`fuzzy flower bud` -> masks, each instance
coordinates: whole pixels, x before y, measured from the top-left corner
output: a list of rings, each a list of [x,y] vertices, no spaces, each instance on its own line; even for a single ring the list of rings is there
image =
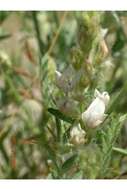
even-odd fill
[[[86,143],[85,142],[85,137],[86,133],[80,126],[79,124],[78,126],[74,126],[70,132],[70,142],[73,144],[78,145]]]
[[[65,74],[61,74],[60,72],[56,70],[55,72],[56,76],[56,85],[66,93],[70,91],[72,88],[72,83],[69,79],[67,75],[66,77],[66,72]]]
[[[73,100],[68,98],[69,97],[64,97],[56,100],[56,104],[59,110],[65,114],[69,114],[70,116],[74,116],[75,114],[75,117],[78,113],[77,106],[78,106],[77,102]]]
[[[65,81],[63,77],[62,78],[62,73],[56,70],[55,72],[56,78],[56,84],[59,88],[63,88],[65,85]]]
[[[86,124],[88,127],[93,128],[94,128],[102,123],[107,115],[105,113],[104,115],[106,107],[110,99],[110,97],[108,93],[109,92],[105,92],[101,93],[96,89],[95,90],[95,98],[91,104],[90,105],[85,112],[82,113],[82,119]]]

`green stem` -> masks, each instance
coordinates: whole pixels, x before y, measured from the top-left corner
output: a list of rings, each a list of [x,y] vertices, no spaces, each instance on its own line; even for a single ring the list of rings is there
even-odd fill
[[[35,28],[37,39],[40,52],[40,54],[41,58],[44,54],[44,49],[41,37],[41,34],[39,24],[37,17],[37,12],[36,11],[32,11],[32,13],[33,23]]]

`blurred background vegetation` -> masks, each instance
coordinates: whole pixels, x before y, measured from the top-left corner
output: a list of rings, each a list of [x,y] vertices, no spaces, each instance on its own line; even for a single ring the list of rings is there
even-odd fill
[[[122,121],[121,116],[126,116],[127,110],[127,12],[34,12],[0,12],[0,13],[0,178],[33,179],[41,178],[56,179],[71,179],[122,178],[127,178],[127,120]],[[108,91],[111,98],[110,104],[107,111],[109,115],[102,125],[92,132],[92,136],[88,142],[81,145],[74,145],[69,142],[69,133],[76,120],[87,107],[92,100],[95,87],[101,91]],[[56,69],[61,72],[70,80],[75,82],[71,89],[59,89],[56,83],[55,74]]]

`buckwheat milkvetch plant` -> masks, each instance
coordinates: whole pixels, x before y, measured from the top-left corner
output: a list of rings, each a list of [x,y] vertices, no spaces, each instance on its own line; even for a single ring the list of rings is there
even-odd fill
[[[106,115],[106,110],[110,101],[110,96],[106,89],[103,72],[103,69],[106,69],[105,62],[110,59],[108,47],[106,43],[105,37],[108,32],[108,28],[103,28],[101,24],[101,16],[105,13],[90,12],[86,13],[82,13],[78,18],[78,32],[77,38],[78,42],[77,46],[73,47],[70,53],[69,65],[64,69],[63,74],[57,70],[55,72],[55,84],[61,93],[56,92],[54,95],[55,107],[49,108],[48,111],[54,116],[56,121],[57,133],[60,137],[59,145],[68,149],[68,155],[66,152],[67,157],[65,162],[61,167],[67,166],[66,172],[62,172],[62,178],[72,178],[76,176],[80,178],[103,178],[108,176],[106,172],[109,170],[111,155],[112,157],[112,149],[121,129],[120,125],[122,125],[118,117],[118,121],[115,121],[115,115],[113,118],[112,113]],[[95,98],[91,104],[88,103],[90,98],[89,94],[91,94],[91,98],[93,99],[93,91]],[[94,88],[99,88],[103,89],[102,93]],[[61,156],[64,157],[64,153],[61,148]],[[64,126],[64,121],[66,123]]]
[[[26,178],[67,179],[99,179],[126,178],[127,166],[126,156],[127,154],[127,142],[126,138],[127,134],[126,118],[127,108],[127,78],[126,74],[127,70],[126,56],[127,48],[126,44],[127,40],[127,30],[126,26],[127,18],[126,12],[68,12],[40,12],[0,12],[0,107],[0,178],[15,178],[22,179]]]

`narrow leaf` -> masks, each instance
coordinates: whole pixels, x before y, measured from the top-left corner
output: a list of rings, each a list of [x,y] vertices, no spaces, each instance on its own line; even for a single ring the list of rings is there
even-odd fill
[[[0,40],[3,40],[8,38],[11,37],[11,34],[2,34],[4,35],[0,35]]]
[[[113,150],[117,152],[122,154],[127,155],[127,149],[120,148],[114,147],[113,146]]]
[[[63,163],[62,167],[62,171],[65,172],[66,172],[72,167],[76,160],[77,156],[77,154],[75,154],[72,156]]]
[[[65,115],[63,113],[56,109],[50,108],[48,110],[49,114],[50,113],[56,117],[62,120],[72,124],[74,123],[75,119],[72,119],[72,118]]]
[[[60,141],[61,141],[61,137],[62,133],[61,128],[62,127],[61,124],[60,119],[56,117],[56,121],[57,133],[57,140]]]

